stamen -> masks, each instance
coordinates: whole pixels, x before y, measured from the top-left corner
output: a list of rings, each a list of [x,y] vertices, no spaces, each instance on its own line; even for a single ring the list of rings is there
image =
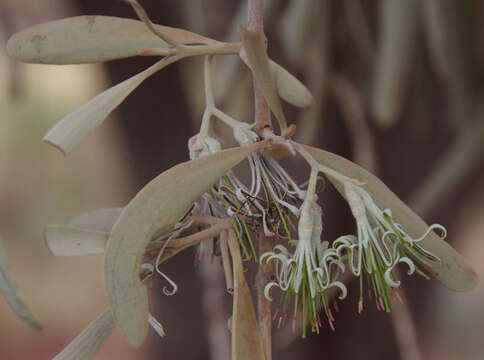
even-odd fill
[[[279,308],[277,307],[272,318],[272,322],[273,321],[276,319],[279,312]]]
[[[282,320],[283,320],[283,317],[282,316],[280,317],[279,318],[277,326],[277,329],[280,329]]]
[[[163,338],[164,337],[166,336],[166,332],[165,332],[163,327],[160,322],[158,322],[150,313],[148,316],[148,321],[151,326],[159,336]]]
[[[363,310],[363,299],[361,296],[358,302],[358,314],[362,314],[361,313]]]
[[[333,305],[335,309],[336,312],[339,312],[339,306],[337,301],[335,300],[334,299]]]

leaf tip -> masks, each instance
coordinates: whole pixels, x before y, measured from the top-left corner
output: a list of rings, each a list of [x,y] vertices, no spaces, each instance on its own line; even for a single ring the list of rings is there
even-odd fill
[[[17,33],[15,33],[8,39],[6,48],[6,52],[8,56],[15,58],[17,58],[17,50],[19,45],[17,39],[18,38]]]
[[[46,225],[44,228],[43,232],[43,236],[44,242],[47,248],[52,255],[56,256],[56,254],[53,248],[50,243],[49,238],[49,230],[51,226],[52,225]]]
[[[66,149],[65,149],[60,145],[54,142],[48,138],[48,135],[47,135],[41,140],[45,143],[52,146],[58,150],[64,156],[68,156],[66,155],[70,152]]]

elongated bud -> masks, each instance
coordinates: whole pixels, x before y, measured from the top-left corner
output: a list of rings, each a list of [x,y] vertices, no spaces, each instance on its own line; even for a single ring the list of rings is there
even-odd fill
[[[353,215],[357,219],[361,219],[362,217],[366,217],[366,214],[363,202],[361,198],[354,188],[354,185],[347,181],[344,184],[344,191],[346,199],[349,205]]]

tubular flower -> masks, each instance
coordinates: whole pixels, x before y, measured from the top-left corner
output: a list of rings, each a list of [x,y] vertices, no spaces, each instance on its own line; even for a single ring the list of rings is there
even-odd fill
[[[334,319],[329,308],[328,300],[325,291],[334,286],[341,290],[340,300],[346,297],[346,287],[340,282],[336,280],[340,272],[344,271],[344,266],[337,252],[333,249],[328,248],[328,242],[321,242],[322,225],[320,209],[312,199],[306,199],[301,207],[298,228],[298,240],[294,241],[296,248],[293,254],[283,245],[277,245],[272,252],[266,252],[261,257],[261,261],[274,261],[276,280],[266,285],[265,292],[266,297],[271,300],[269,292],[274,285],[286,293],[282,297],[284,314],[294,297],[294,317],[296,317],[299,301],[302,305],[303,337],[306,337],[306,324],[308,316],[313,331],[318,332],[321,325],[318,313],[322,307],[332,328]]]
[[[345,252],[347,253],[349,266],[352,273],[360,278],[360,291],[359,312],[361,312],[363,304],[363,274],[367,279],[370,297],[373,291],[378,309],[389,311],[393,307],[392,296],[392,289],[400,287],[400,282],[395,280],[391,274],[397,264],[404,263],[409,267],[408,275],[413,274],[417,268],[413,261],[407,254],[423,257],[430,261],[440,261],[437,257],[424,249],[419,243],[423,240],[433,231],[437,229],[442,232],[442,238],[446,235],[445,229],[441,225],[433,224],[420,238],[414,239],[397,223],[393,220],[390,209],[381,210],[375,203],[370,195],[361,187],[348,181],[344,183],[345,195],[357,225],[357,236],[346,235],[334,240],[333,247],[340,256]]]

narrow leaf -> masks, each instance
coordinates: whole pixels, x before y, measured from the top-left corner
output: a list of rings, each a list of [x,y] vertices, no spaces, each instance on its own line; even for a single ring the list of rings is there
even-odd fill
[[[80,16],[43,23],[23,30],[13,35],[7,43],[7,53],[21,61],[31,63],[60,64],[76,64],[97,62],[136,56],[141,49],[157,47],[168,47],[169,45],[155,35],[140,21],[123,18],[103,16]],[[156,28],[184,44],[212,44],[216,41],[185,30],[157,25]]]
[[[146,79],[167,65],[179,59],[179,57],[172,56],[161,60],[142,72],[110,88],[99,94],[83,105],[67,115],[51,128],[44,137],[43,140],[57,148],[65,155],[71,151],[90,133],[101,124],[108,115],[135,89]]]
[[[153,235],[158,231],[168,230],[172,227],[190,204],[200,196],[224,174],[250,154],[258,149],[264,143],[259,143],[250,146],[226,150],[202,157],[198,159],[180,164],[166,171],[147,184],[129,203],[123,210],[113,228],[112,233],[107,245],[105,260],[105,277],[107,293],[112,310],[117,323],[130,344],[138,346],[144,341],[148,328],[148,296],[146,286],[140,281],[139,272],[145,249]]]
[[[253,303],[249,288],[245,279],[239,244],[233,230],[229,232],[229,242],[233,263],[233,283],[234,287],[233,302],[232,327],[232,360],[264,360],[264,355],[259,328],[257,321]]]
[[[310,91],[294,76],[281,66],[270,59],[270,65],[273,76],[275,80],[278,95],[287,102],[295,106],[304,108],[313,104],[314,100]]]
[[[376,62],[372,101],[372,106],[375,118],[379,126],[386,128],[393,126],[397,119],[403,104],[403,96],[405,88],[405,83],[408,78],[410,67],[417,41],[417,34],[418,0],[403,1],[399,0],[388,0],[380,3],[380,31],[381,37]]]
[[[55,357],[51,360],[92,360],[102,345],[112,332],[114,325],[114,320],[111,311],[108,309],[92,322]]]
[[[47,246],[53,255],[58,256],[77,256],[95,254],[100,254],[104,253],[104,250],[109,237],[110,232],[95,231],[63,225],[48,225],[45,230],[44,235]]]
[[[70,220],[67,224],[73,227],[76,227],[88,230],[107,232],[110,232],[114,224],[120,215],[123,209],[121,206],[117,208],[112,208],[100,209],[88,212],[80,215]]]
[[[254,80],[261,90],[268,104],[278,121],[282,131],[287,128],[287,123],[283,112],[281,103],[279,98],[266,51],[265,41],[262,33],[251,31],[241,27],[242,49],[240,55],[241,59],[245,62],[252,71]]]
[[[6,255],[1,238],[0,240],[0,292],[2,293],[10,307],[14,310],[17,315],[25,321],[32,327],[38,329],[42,327],[40,323],[36,320],[28,308],[18,295],[18,292],[13,278],[8,270],[8,267]]]
[[[92,211],[74,218],[64,225],[47,225],[45,231],[44,235],[46,243],[50,251],[56,256],[74,256],[103,253],[113,225],[121,213],[122,208],[111,208]]]
[[[303,145],[306,150],[319,162],[347,176],[358,180],[364,183],[363,187],[369,192],[378,206],[383,209],[390,209],[396,222],[401,224],[410,235],[417,238],[424,234],[428,230],[428,225],[390,190],[384,183],[371,173],[354,163],[338,155],[319,149]],[[443,241],[436,233],[432,233],[420,244],[427,250],[438,257],[442,261],[438,263],[421,262],[424,267],[438,280],[449,289],[456,291],[470,291],[477,285],[478,279],[477,274],[467,262],[465,258],[454,250],[448,243]],[[344,192],[340,184],[328,178],[343,196]]]

